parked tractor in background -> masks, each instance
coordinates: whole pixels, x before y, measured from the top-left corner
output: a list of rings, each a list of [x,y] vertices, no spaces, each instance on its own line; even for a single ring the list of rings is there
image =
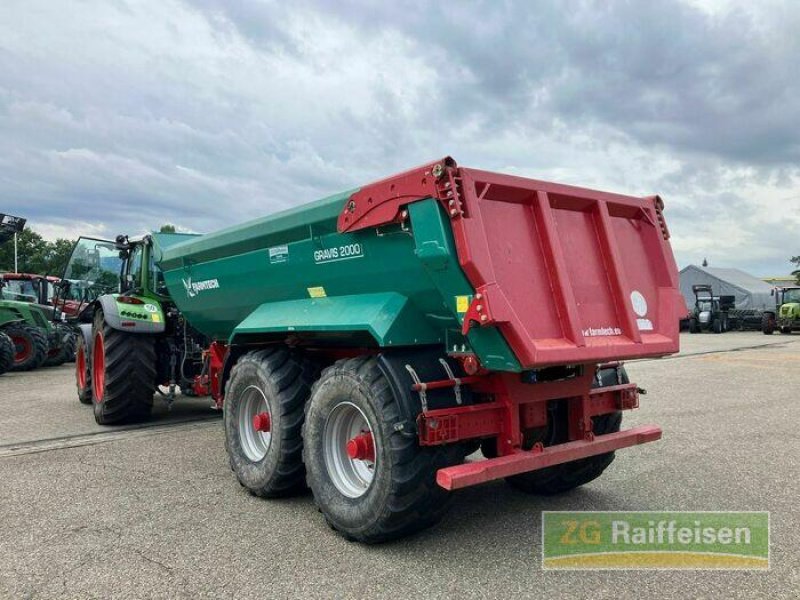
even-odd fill
[[[187,234],[155,233],[134,241],[123,235],[112,241],[81,237],[74,248],[60,285],[64,301],[77,304],[79,336],[76,361],[76,382],[79,400],[85,404],[93,404],[97,423],[108,425],[146,418],[152,409],[154,393],[160,393],[171,402],[179,390],[186,395],[207,395],[207,358],[203,351],[207,344],[205,338],[190,326],[175,307],[156,262],[163,248],[191,237]],[[159,386],[166,386],[169,391],[163,392]]]
[[[699,333],[703,331],[710,331],[714,333],[722,333],[730,330],[729,312],[735,305],[735,296],[730,295],[714,296],[710,285],[700,284],[691,286],[695,297],[695,303],[689,323],[689,333]]]
[[[48,350],[44,366],[57,366],[66,362],[74,362],[77,339],[77,332],[66,323],[66,315],[62,314],[61,308],[56,306],[56,290],[60,279],[56,277],[22,273],[5,273],[0,278],[0,286],[2,286],[2,297],[7,300],[23,302],[33,304],[52,323],[47,332],[48,338]]]
[[[14,360],[11,370],[20,371],[27,371],[43,366],[56,366],[64,363],[67,359],[67,349],[71,347],[72,333],[68,328],[52,323],[48,312],[37,304],[3,299],[3,289],[0,280],[0,330],[10,337],[14,345]]]
[[[765,311],[763,314],[761,328],[763,333],[767,335],[771,335],[777,330],[784,334],[788,334],[794,331],[800,330],[800,287],[786,287],[782,288],[774,288],[773,293],[776,299],[776,306],[775,311]]]

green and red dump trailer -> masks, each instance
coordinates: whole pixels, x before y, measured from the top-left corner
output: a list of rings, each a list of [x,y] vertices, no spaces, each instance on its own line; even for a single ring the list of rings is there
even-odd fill
[[[620,430],[622,411],[638,407],[639,389],[629,382],[619,360],[664,356],[678,351],[678,319],[684,306],[660,198],[626,196],[461,167],[448,158],[275,215],[154,250],[170,299],[166,314],[173,310],[211,342],[203,372],[224,415],[226,446],[237,480],[254,494],[267,497],[287,495],[309,486],[326,521],[348,539],[379,543],[434,524],[444,513],[450,491],[501,478],[524,491],[547,494],[565,491],[596,478],[611,463],[615,450],[660,439],[661,430],[653,424]],[[140,336],[159,335],[121,320],[114,326],[125,331],[132,348]],[[137,359],[121,342],[112,360]],[[109,362],[95,344],[92,354],[95,368]],[[109,328],[95,316],[95,340]],[[485,459],[465,461],[480,448]]]

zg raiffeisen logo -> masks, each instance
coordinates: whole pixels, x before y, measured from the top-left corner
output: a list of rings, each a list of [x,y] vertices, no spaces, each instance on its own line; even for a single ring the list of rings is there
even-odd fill
[[[547,511],[542,513],[542,564],[544,569],[769,569],[769,512],[577,512]]]

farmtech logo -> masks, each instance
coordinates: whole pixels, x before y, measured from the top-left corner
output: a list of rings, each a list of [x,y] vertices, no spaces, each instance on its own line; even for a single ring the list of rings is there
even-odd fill
[[[542,564],[544,569],[769,569],[769,514],[765,512],[575,512],[547,511],[542,513]]]

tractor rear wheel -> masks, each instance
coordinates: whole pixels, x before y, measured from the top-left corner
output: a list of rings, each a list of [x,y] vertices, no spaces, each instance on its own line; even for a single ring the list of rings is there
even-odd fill
[[[303,449],[308,481],[316,503],[329,525],[347,539],[375,543],[398,538],[434,525],[446,512],[450,495],[436,483],[436,470],[463,462],[463,448],[459,445],[420,447],[416,437],[408,437],[393,427],[402,414],[387,379],[372,356],[341,360],[325,370],[313,388],[303,427]]]
[[[689,322],[689,331],[691,334],[695,334],[700,332],[700,328],[698,324],[698,320],[695,318],[691,318]]]
[[[78,337],[75,358],[75,364],[76,386],[79,401],[83,404],[89,405],[93,404],[91,369],[90,371],[91,359],[89,349],[86,344],[85,337],[82,335]]]
[[[156,356],[154,338],[148,335],[128,333],[111,328],[105,321],[102,311],[97,310],[93,326],[93,339],[91,369],[95,419],[99,425],[107,425],[139,420],[148,417],[152,409],[153,397],[156,387]]]
[[[239,359],[233,368],[226,390],[224,408],[224,425],[226,446],[231,466],[241,485],[253,494],[262,497],[286,496],[305,489],[305,471],[302,459],[302,442],[301,431],[304,414],[304,405],[310,394],[311,384],[317,372],[316,367],[301,355],[283,346],[275,346],[267,349],[251,352]]]
[[[505,480],[513,487],[521,491],[532,494],[551,495],[562,493],[583,485],[599,477],[615,458],[614,452],[610,452],[510,477]],[[568,429],[567,416],[567,404],[563,401],[553,402],[548,409],[549,417],[548,427],[543,439],[538,439],[533,436],[528,436],[526,449],[530,449],[536,441],[540,441],[546,446],[566,442]],[[593,434],[602,435],[620,431],[622,416],[621,410],[593,417]],[[623,367],[602,369],[593,384],[593,388],[604,387],[628,383],[629,379]]]
[[[15,323],[2,329],[11,339],[15,347],[14,362],[11,370],[18,371],[27,371],[41,367],[46,359],[48,348],[48,339],[41,329],[26,323]]]
[[[12,368],[14,361],[15,347],[10,337],[0,330],[0,375],[8,371]]]

